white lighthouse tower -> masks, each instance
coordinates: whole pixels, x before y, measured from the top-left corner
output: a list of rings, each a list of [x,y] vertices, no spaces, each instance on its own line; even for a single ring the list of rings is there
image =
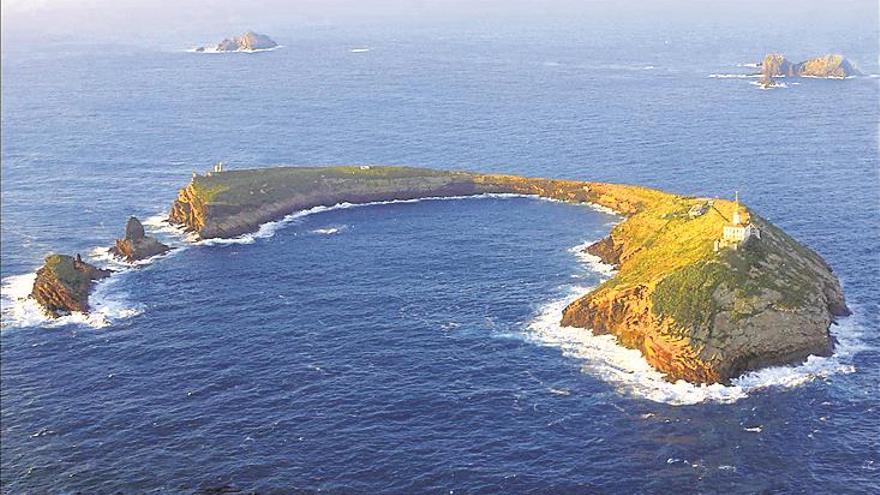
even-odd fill
[[[760,232],[758,228],[751,224],[751,222],[744,223],[741,213],[741,207],[738,200],[738,190],[735,194],[735,201],[730,225],[724,225],[722,237],[720,241],[716,241],[715,250],[730,246],[736,249],[751,238],[760,238]]]

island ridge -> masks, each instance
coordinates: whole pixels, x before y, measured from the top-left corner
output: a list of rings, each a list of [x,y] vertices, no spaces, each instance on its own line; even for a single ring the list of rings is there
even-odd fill
[[[769,366],[802,362],[808,355],[831,355],[834,343],[828,329],[836,317],[849,314],[839,282],[822,258],[738,202],[683,196],[636,186],[388,166],[354,166],[346,167],[279,167],[248,170],[216,171],[194,176],[172,205],[169,220],[202,239],[235,237],[255,230],[262,224],[303,209],[339,204],[500,193],[532,195],[573,203],[590,203],[609,208],[625,218],[606,238],[587,249],[619,269],[616,275],[564,309],[561,324],[589,329],[596,334],[614,334],[623,346],[640,350],[647,361],[670,379],[702,383],[726,382],[745,372]]]

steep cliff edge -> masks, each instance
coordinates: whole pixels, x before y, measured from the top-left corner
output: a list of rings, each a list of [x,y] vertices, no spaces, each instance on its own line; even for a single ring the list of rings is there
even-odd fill
[[[44,265],[37,272],[31,295],[46,311],[51,317],[56,317],[73,312],[88,312],[89,308],[88,301],[89,293],[94,281],[110,276],[111,271],[99,269],[83,261],[78,254],[75,258],[67,255],[52,254],[46,257]]]
[[[703,199],[669,196],[666,200],[650,205],[614,228],[609,237],[586,249],[619,267],[618,275],[564,309],[562,325],[589,328],[596,334],[613,333],[624,346],[640,350],[649,364],[671,377],[698,383],[726,382],[748,370],[803,361],[809,354],[828,355],[833,351],[833,342],[828,331],[834,317],[849,314],[839,282],[822,258],[765,220],[743,208],[746,221],[760,232],[760,238],[751,238],[734,249],[730,247],[715,250],[715,244],[733,215],[734,203],[715,200],[705,213],[693,218],[686,213]]]
[[[170,220],[203,238],[231,237],[256,230],[260,224],[303,209],[337,204],[490,193],[509,193],[535,195],[573,203],[587,202],[607,207],[626,217],[607,238],[586,249],[619,268],[617,275],[563,310],[562,324],[615,335],[622,345],[640,350],[650,364],[671,378],[700,383],[724,382],[744,372],[767,366],[800,362],[810,354],[827,355],[834,349],[829,330],[835,316],[848,314],[840,284],[821,257],[747,209],[733,202],[681,196],[641,187],[589,182],[441,171],[404,167],[282,167],[265,169],[230,171],[197,176],[180,192],[171,209]],[[733,245],[716,246],[735,216],[744,217],[735,224],[749,225],[755,235]]]

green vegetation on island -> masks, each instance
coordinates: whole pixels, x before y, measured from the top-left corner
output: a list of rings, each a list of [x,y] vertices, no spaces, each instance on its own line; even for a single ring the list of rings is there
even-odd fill
[[[586,249],[618,267],[618,274],[563,310],[562,324],[615,335],[622,345],[640,350],[650,364],[671,378],[695,382],[724,382],[746,371],[772,365],[800,362],[811,354],[828,355],[834,347],[828,330],[835,316],[848,314],[838,280],[819,256],[735,201],[682,196],[636,186],[387,166],[291,167],[227,171],[220,166],[203,175],[194,174],[191,184],[182,189],[171,210],[170,220],[203,238],[237,236],[257,229],[259,225],[302,209],[345,202],[354,203],[490,193],[513,193],[539,196],[575,203],[590,203],[607,207],[626,217],[607,238]]]

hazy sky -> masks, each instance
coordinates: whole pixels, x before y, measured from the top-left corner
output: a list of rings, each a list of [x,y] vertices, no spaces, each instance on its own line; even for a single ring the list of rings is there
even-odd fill
[[[150,38],[194,39],[217,33],[231,34],[248,28],[270,32],[281,27],[301,26],[390,24],[504,21],[529,22],[550,19],[594,23],[602,21],[668,24],[695,22],[756,23],[783,28],[794,25],[858,27],[863,33],[877,28],[877,0],[602,0],[289,0],[2,0],[2,16],[4,35],[50,36],[83,38],[100,40]]]

